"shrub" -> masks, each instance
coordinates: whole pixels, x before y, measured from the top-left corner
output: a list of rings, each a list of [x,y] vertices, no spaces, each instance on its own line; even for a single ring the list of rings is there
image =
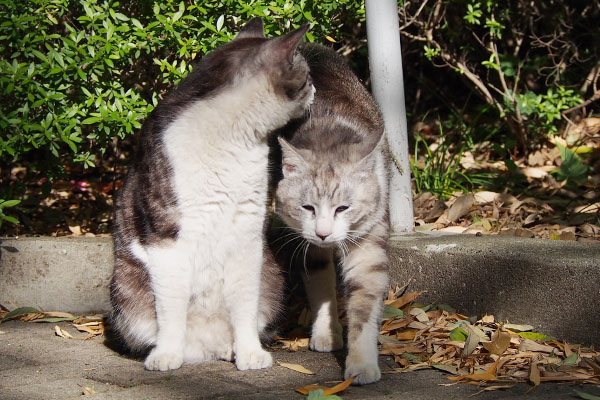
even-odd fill
[[[489,120],[500,120],[512,140],[516,139],[523,153],[527,152],[532,144],[548,135],[557,133],[561,122],[577,113],[584,116],[594,111],[594,102],[600,98],[599,76],[600,71],[598,38],[600,31],[597,21],[600,16],[600,9],[597,4],[588,2],[570,2],[563,0],[536,2],[517,0],[502,2],[490,0],[427,0],[420,2],[401,1],[400,12],[405,49],[419,59],[413,62],[421,72],[417,77],[421,86],[430,88],[437,98],[449,103],[454,110],[459,110],[476,95],[488,106]],[[422,66],[422,59],[428,59],[436,70]],[[424,109],[432,104],[429,100]]]
[[[278,35],[309,21],[312,26],[308,39],[321,41],[327,35],[331,41],[350,38],[357,21],[364,19],[362,2],[357,0],[291,1],[286,0],[241,2],[232,0],[201,2],[168,0],[157,2],[122,2],[102,0],[4,0],[0,7],[0,160],[3,165],[12,162],[25,162],[50,177],[56,176],[66,166],[79,164],[86,168],[95,166],[98,158],[105,154],[113,138],[123,139],[137,130],[165,92],[189,73],[193,61],[232,38],[242,25],[253,16],[264,17],[267,36]]]

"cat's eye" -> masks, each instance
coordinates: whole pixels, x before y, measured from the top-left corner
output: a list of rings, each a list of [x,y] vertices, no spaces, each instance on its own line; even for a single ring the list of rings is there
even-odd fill
[[[302,208],[313,213],[315,212],[315,208],[313,206],[309,205],[303,205]]]
[[[346,211],[349,207],[350,206],[340,206],[336,208],[335,213],[336,214]]]

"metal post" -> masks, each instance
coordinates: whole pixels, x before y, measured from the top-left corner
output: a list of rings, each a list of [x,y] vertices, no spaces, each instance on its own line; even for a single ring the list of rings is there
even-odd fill
[[[370,74],[373,94],[383,114],[388,142],[393,157],[390,186],[390,213],[392,230],[396,232],[409,232],[413,230],[414,223],[408,147],[408,137],[404,94],[402,60],[398,17],[397,0],[366,0],[366,16]]]

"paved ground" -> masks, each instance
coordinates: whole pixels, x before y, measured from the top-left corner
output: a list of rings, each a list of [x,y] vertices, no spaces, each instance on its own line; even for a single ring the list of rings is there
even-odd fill
[[[273,354],[276,361],[300,364],[316,372],[314,376],[304,375],[277,365],[268,370],[240,372],[229,362],[212,362],[200,365],[185,365],[179,370],[164,373],[145,371],[141,362],[123,357],[103,344],[102,339],[84,341],[63,338],[53,335],[54,324],[10,321],[0,324],[0,399],[10,400],[62,399],[186,399],[302,399],[301,395],[294,392],[294,388],[313,383],[322,383],[340,380],[342,372],[340,365],[343,354],[325,354],[306,351],[295,352],[277,351]],[[352,387],[340,394],[345,399],[404,399],[409,400],[464,399],[478,392],[479,388],[469,385],[439,386],[448,382],[445,373],[425,370],[400,374],[385,374],[379,383],[362,387]],[[480,399],[576,399],[575,388],[600,397],[600,388],[593,385],[543,384],[526,395],[529,385],[518,384],[507,390],[482,393],[474,397]],[[394,362],[382,356],[380,362],[383,371],[389,371]],[[92,388],[95,394],[83,395],[84,388]],[[75,333],[65,322],[62,327]]]

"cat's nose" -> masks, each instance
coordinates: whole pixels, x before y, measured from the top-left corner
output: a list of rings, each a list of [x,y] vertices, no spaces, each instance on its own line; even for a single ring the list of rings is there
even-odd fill
[[[330,234],[326,234],[316,233],[316,234],[320,239],[324,241],[329,235]]]

